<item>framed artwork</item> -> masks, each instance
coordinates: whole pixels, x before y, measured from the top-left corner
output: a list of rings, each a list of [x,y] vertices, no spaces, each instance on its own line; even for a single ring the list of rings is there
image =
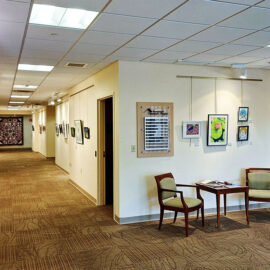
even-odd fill
[[[41,135],[42,133],[42,129],[43,131],[42,125],[39,125],[39,131]]]
[[[238,116],[238,122],[246,122],[248,121],[249,107],[239,107]]]
[[[32,125],[32,131],[35,131],[34,125]]]
[[[201,134],[201,122],[197,121],[184,121],[183,124],[183,138],[200,138]]]
[[[75,128],[73,127],[71,127],[71,136],[74,137],[75,137]]]
[[[62,124],[59,124],[59,133],[62,134],[63,133],[63,129]]]
[[[84,127],[84,134],[86,139],[90,139],[90,132],[88,127]]]
[[[228,114],[209,114],[208,117],[208,134],[207,145],[210,146],[226,146],[228,142]]]
[[[76,142],[80,144],[83,144],[84,140],[83,142],[83,134],[82,121],[80,120],[76,120],[74,121],[75,125],[75,132]]]
[[[42,131],[45,132],[46,130],[46,126],[43,125],[42,127]]]
[[[249,135],[249,126],[238,126],[238,137],[237,135],[238,141],[248,141]]]
[[[17,145],[23,145],[24,143],[23,119],[23,118],[24,117],[0,117],[0,146]]]
[[[68,138],[69,128],[69,124],[65,124],[65,134],[64,138]]]
[[[56,136],[59,136],[59,127],[57,123],[55,127],[56,129]]]

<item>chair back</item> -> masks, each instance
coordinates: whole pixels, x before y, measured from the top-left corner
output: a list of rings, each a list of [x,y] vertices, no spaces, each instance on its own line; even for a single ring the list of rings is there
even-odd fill
[[[246,185],[250,187],[251,189],[264,190],[270,190],[270,169],[268,168],[248,168],[250,169],[246,169]]]
[[[176,192],[168,192],[166,191],[162,192],[161,189],[165,189],[176,190],[176,186],[174,178],[172,174],[173,173],[168,173],[164,174],[155,176],[155,179],[157,184],[159,203],[162,204],[163,204],[163,200],[166,199],[177,196],[176,195]]]

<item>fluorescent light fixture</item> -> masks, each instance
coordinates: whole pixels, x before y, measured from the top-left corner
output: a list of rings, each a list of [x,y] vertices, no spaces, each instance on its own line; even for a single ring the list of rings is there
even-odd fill
[[[58,97],[57,102],[61,102],[62,100],[63,99],[59,98]]]
[[[15,85],[14,84],[13,89],[34,89],[38,88],[38,86],[30,85]]]
[[[241,69],[241,73],[240,78],[243,79],[247,79],[247,69]]]
[[[48,102],[49,107],[50,106],[51,106],[55,105],[55,101],[51,100]]]
[[[9,101],[10,104],[24,104],[26,102],[22,101]]]
[[[50,72],[54,67],[55,66],[41,65],[37,65],[23,64],[19,64],[18,66],[18,70],[33,71],[37,71]]]
[[[30,97],[31,96],[23,96],[15,95],[11,95],[11,98],[24,99],[26,99]]]
[[[30,23],[33,24],[48,25],[62,27],[82,29],[86,29],[95,18],[97,16],[98,12],[79,9],[68,8],[58,7],[50,5],[34,4],[33,7],[30,19]]]
[[[8,108],[8,110],[19,110],[19,108]]]

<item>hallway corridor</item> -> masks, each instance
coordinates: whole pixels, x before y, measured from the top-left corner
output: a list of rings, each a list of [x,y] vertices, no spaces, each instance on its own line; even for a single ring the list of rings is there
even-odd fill
[[[218,231],[215,227],[215,216],[207,216],[205,228],[201,228],[201,223],[194,218],[190,220],[191,235],[187,239],[184,235],[184,226],[183,219],[178,219],[176,223],[172,225],[170,220],[166,220],[161,232],[157,230],[157,221],[118,226],[112,219],[112,209],[107,207],[96,207],[68,182],[68,176],[51,161],[46,159],[39,154],[30,152],[0,152],[0,181],[1,185],[0,194],[0,269],[11,270],[116,270],[170,270],[174,269],[189,270],[216,270],[269,269],[270,261],[270,211],[266,209],[258,211],[251,211],[251,227],[246,226],[243,212],[229,213],[227,217],[221,217],[222,228]]]

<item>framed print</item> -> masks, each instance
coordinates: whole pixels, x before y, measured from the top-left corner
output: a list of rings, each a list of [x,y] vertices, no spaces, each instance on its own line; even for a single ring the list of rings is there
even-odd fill
[[[90,139],[90,132],[88,127],[84,127],[84,134],[86,139]]]
[[[63,129],[62,124],[59,124],[59,133],[62,134],[63,133]]]
[[[82,121],[80,120],[76,120],[74,121],[75,125],[75,130],[76,142],[80,144],[83,144],[83,134]]]
[[[43,131],[42,126],[42,125],[39,125],[39,133],[42,134],[42,129]]]
[[[24,145],[24,141],[23,122],[23,117],[0,117],[0,146],[20,145]]]
[[[238,137],[237,135],[238,141],[248,141],[249,135],[249,126],[238,126]]]
[[[200,138],[201,134],[201,122],[197,121],[184,121],[183,124],[183,138]]]
[[[59,136],[59,127],[57,123],[55,127],[56,131],[56,136]]]
[[[45,132],[46,130],[46,126],[44,124],[42,127],[42,131]]]
[[[67,122],[65,125],[65,134],[64,138],[68,138],[69,132],[69,125]]]
[[[239,107],[238,116],[238,122],[246,122],[248,121],[249,107]]]
[[[207,145],[210,146],[226,146],[228,142],[228,114],[209,114],[208,117],[208,134]]]
[[[75,128],[73,127],[71,127],[71,137],[75,137]]]

